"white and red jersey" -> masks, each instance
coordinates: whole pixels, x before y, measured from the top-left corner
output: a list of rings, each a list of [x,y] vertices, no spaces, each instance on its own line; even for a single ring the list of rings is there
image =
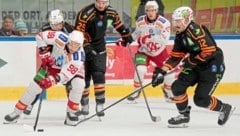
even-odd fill
[[[77,52],[73,53],[68,53],[66,49],[68,49],[66,47],[70,40],[69,41],[69,36],[63,32],[59,31],[50,31],[52,30],[48,31],[39,32],[36,37],[37,47],[39,48],[43,47],[47,47],[48,45],[52,45],[53,47],[51,53],[51,57],[53,57],[55,61],[55,63],[52,67],[52,68],[61,70],[59,74],[61,79],[60,83],[65,83],[70,80],[76,75],[78,75],[82,77],[84,77],[84,67],[85,55],[83,47],[80,47],[80,48]]]
[[[140,43],[138,50],[138,51],[147,54],[145,55],[153,56],[153,57],[158,55],[166,48],[166,44],[167,44],[170,37],[170,22],[165,18],[159,15],[158,16],[156,20],[156,21],[150,23],[147,19],[147,16],[145,15],[139,17],[136,23],[136,29],[132,34],[133,39],[136,40],[147,35],[151,35],[150,36],[146,41],[145,43]]]

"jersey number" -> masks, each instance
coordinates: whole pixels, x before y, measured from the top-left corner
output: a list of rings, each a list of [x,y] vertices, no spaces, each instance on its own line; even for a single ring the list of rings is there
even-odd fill
[[[49,38],[50,39],[55,37],[55,32],[51,31],[49,33],[48,31],[47,38]]]
[[[70,73],[74,75],[78,70],[77,66],[76,68],[72,63],[67,69]]]
[[[205,39],[201,39],[200,38],[199,43],[201,47],[201,48],[206,47],[207,47],[206,40]]]

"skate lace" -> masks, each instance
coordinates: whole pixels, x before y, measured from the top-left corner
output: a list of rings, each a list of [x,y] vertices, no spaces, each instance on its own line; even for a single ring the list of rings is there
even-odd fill
[[[31,111],[33,107],[32,105],[28,105],[26,109],[26,110]]]
[[[172,118],[173,120],[178,121],[185,118],[183,114],[182,116],[181,114],[177,116]]]
[[[103,110],[103,105],[102,104],[98,104],[96,109],[98,113],[99,112]]]
[[[223,120],[224,118],[224,114],[225,116],[224,112],[220,112],[219,115],[219,120]]]
[[[82,106],[82,109],[80,110],[84,111],[88,111],[89,110],[89,106],[87,105]]]
[[[19,114],[14,111],[15,112],[13,112],[8,115],[12,118],[13,118],[19,115]]]

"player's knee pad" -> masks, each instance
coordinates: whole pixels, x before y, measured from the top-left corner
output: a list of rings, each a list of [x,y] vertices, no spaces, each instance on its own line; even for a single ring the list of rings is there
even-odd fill
[[[101,83],[99,84],[105,83],[105,73],[103,72],[93,72],[92,76],[94,84],[98,84]]]
[[[200,107],[204,107],[205,108],[209,106],[210,102],[210,96],[208,97],[203,97],[195,95],[194,94],[193,100],[195,104],[196,105]]]
[[[71,80],[71,84],[72,88],[69,94],[69,99],[72,101],[77,103],[78,101],[79,103],[82,96],[83,90],[84,92],[85,83],[83,79],[79,77],[76,77]]]
[[[185,94],[186,90],[188,86],[189,85],[184,82],[180,80],[175,80],[172,85],[171,88],[172,88],[172,92],[174,96],[179,96]]]
[[[21,101],[26,104],[28,105],[32,103],[36,96],[42,92],[43,91],[36,82],[34,82],[34,81],[30,83],[23,95],[24,96],[22,96],[20,101]]]

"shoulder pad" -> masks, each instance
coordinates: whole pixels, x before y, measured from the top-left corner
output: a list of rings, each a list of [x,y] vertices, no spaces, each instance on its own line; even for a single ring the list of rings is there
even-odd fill
[[[63,25],[64,29],[63,27],[64,30],[62,30],[66,33],[71,33],[74,29],[73,25],[70,24],[66,22],[64,22],[64,27]],[[66,30],[65,31],[65,29],[66,29]],[[68,32],[65,32],[66,31]]]
[[[198,37],[204,35],[204,32],[200,26],[200,25],[197,24],[192,22],[192,23],[189,24],[189,30],[191,34],[195,37]]]
[[[164,24],[165,23],[167,22],[166,18],[165,18],[161,16],[160,15],[157,19],[157,21],[159,21]]]
[[[109,5],[107,8],[107,10],[114,10],[112,6]]]
[[[139,16],[137,20],[137,22],[143,21],[145,16],[146,15],[141,15],[143,16]]]
[[[82,12],[82,17],[81,17],[83,20],[88,18],[89,16],[90,15],[91,15],[95,8],[94,9],[94,4],[92,4],[90,5],[85,7]]]
[[[45,24],[44,24],[40,30],[40,31],[51,30],[51,27],[49,23]]]

